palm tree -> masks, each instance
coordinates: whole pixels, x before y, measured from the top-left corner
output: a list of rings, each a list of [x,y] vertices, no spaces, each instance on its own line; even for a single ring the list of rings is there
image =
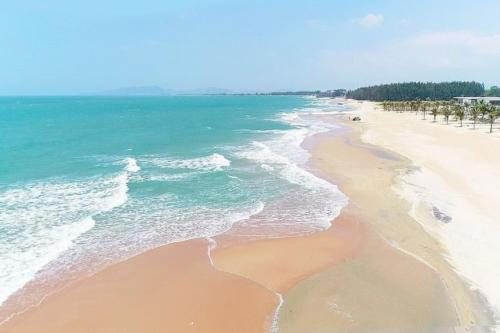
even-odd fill
[[[415,107],[414,111],[416,111],[416,115],[418,115],[418,111],[421,110],[422,104],[423,104],[421,100],[419,99],[421,98],[417,98],[415,101]]]
[[[436,122],[436,118],[439,113],[439,105],[437,102],[432,105],[431,113],[433,116],[433,122]]]
[[[477,104],[481,114],[481,119],[484,119],[485,117],[488,113],[488,105],[483,101],[485,100],[480,100]]]
[[[452,113],[452,111],[449,105],[445,105],[443,108],[443,112],[442,112],[445,118],[445,119],[447,126],[449,122],[449,118]]]
[[[487,107],[487,111],[488,110],[487,114],[490,125],[490,133],[492,133],[493,129],[493,125],[496,119],[499,115],[500,113],[500,109],[496,107],[492,106]]]
[[[473,129],[477,128],[476,127],[476,124],[480,114],[481,114],[481,108],[479,104],[474,104],[470,109],[470,114],[471,118],[473,121]]]
[[[468,112],[469,114],[470,108],[470,103],[468,102],[464,102],[463,107],[464,105],[466,115]]]
[[[465,117],[470,114],[471,106],[469,102],[464,102],[463,105],[464,110],[465,114]]]
[[[453,105],[453,111],[456,118],[460,120],[460,127],[464,126],[463,125],[463,120],[465,116],[465,107],[460,104],[457,104]]]
[[[382,104],[384,112],[385,111],[389,111],[390,109],[390,102],[386,101],[385,100]]]
[[[404,101],[406,102],[402,102],[402,106],[405,112],[406,111],[411,110],[412,106],[412,103],[414,102]]]
[[[423,113],[423,120],[426,120],[426,113],[429,107],[430,102],[426,102],[428,101],[422,103],[420,108]]]

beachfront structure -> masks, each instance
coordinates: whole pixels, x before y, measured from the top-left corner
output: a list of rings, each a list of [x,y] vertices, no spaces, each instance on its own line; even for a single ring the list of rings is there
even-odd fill
[[[500,105],[500,97],[454,97],[454,99],[458,101],[462,104],[468,103],[468,104],[472,105],[477,103],[481,101],[484,101],[484,103],[494,105]]]

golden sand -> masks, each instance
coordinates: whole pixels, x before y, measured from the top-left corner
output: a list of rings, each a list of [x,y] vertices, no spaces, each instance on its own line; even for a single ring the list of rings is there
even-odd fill
[[[65,332],[243,332],[263,332],[269,325],[270,316],[277,304],[276,296],[252,281],[215,270],[211,265],[207,256],[207,242],[203,240],[195,240],[186,242],[164,246],[108,268],[89,278],[84,279],[51,296],[39,306],[28,311],[0,327],[0,332]]]

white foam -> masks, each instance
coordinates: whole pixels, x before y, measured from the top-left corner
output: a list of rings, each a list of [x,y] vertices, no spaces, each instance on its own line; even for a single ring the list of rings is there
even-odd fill
[[[262,201],[258,201],[254,206],[252,206],[246,210],[244,210],[237,212],[233,212],[233,214],[228,217],[228,222],[232,225],[238,222],[249,219],[249,218],[262,212],[265,206],[265,205]]]
[[[251,146],[249,149],[235,153],[239,157],[248,159],[259,163],[262,168],[268,171],[273,171],[278,168],[282,177],[291,183],[303,186],[309,189],[313,189],[322,188],[334,191],[338,191],[336,186],[322,179],[307,171],[303,168],[292,162],[288,157],[278,154],[271,149],[268,144],[261,142],[252,142]],[[286,137],[291,133],[288,133],[282,137],[286,141],[295,141],[294,139],[290,140]],[[301,151],[300,140],[296,140],[296,144]],[[280,148],[282,148],[286,145],[274,143]],[[292,137],[305,137],[302,135],[294,136],[292,132]],[[301,152],[297,154],[290,152],[290,155],[295,155],[302,154]]]
[[[272,166],[271,166],[267,164],[261,164],[261,168],[265,170],[270,172],[275,170],[274,169]]]
[[[138,172],[140,169],[134,159],[129,158],[124,161],[125,166],[123,171],[113,176],[71,182],[59,180],[54,180],[28,184],[0,192],[0,228],[6,229],[0,241],[0,305],[4,302],[9,296],[35,277],[36,273],[52,261],[58,258],[60,254],[69,249],[77,238],[94,227],[95,222],[93,217],[101,213],[108,212],[119,206],[123,205],[127,200],[128,185],[130,173]]]
[[[282,294],[275,292],[276,295],[278,299],[278,304],[273,314],[270,331],[270,333],[278,333],[279,331],[279,314],[284,303],[284,299],[282,295]]]
[[[249,129],[237,129],[232,131],[242,133],[251,133],[268,134],[281,134],[285,132],[284,130],[269,129],[267,130]]]
[[[270,164],[289,164],[290,162],[288,158],[284,156],[275,153],[271,150],[269,146],[262,142],[254,141],[251,144],[251,146],[244,150],[236,152],[236,156],[247,159],[266,165],[270,168]]]
[[[294,164],[291,164],[281,170],[281,175],[291,183],[295,184],[300,185],[308,189],[313,190],[322,189],[331,191],[336,193],[339,192],[337,186],[325,180],[318,177],[302,168],[301,168]]]
[[[247,205],[231,206],[198,205],[194,207],[186,205],[178,205],[180,199],[168,195],[145,198],[142,200],[131,200],[124,209],[127,212],[120,212],[120,218],[128,223],[117,222],[106,226],[99,234],[101,241],[93,251],[101,253],[110,247],[115,247],[119,244],[120,252],[116,254],[118,259],[123,259],[123,256],[133,255],[151,248],[170,243],[196,238],[205,238],[215,236],[227,231],[235,224],[248,219],[264,210],[264,203],[260,201]],[[114,221],[113,216],[108,216],[108,220]],[[118,240],[116,234],[121,236]]]
[[[215,268],[215,265],[212,256],[211,257],[211,252],[217,247],[217,243],[215,239],[211,237],[206,237],[207,243],[208,241],[207,251],[207,255],[209,259],[210,264]]]
[[[146,159],[144,159],[144,163],[148,163],[158,167],[164,168],[181,169],[186,169],[208,171],[220,171],[230,166],[231,161],[226,158],[223,155],[216,153],[208,156],[190,159],[173,159],[158,157],[153,157]]]
[[[127,157],[125,160],[126,165],[125,169],[126,171],[134,173],[139,171],[142,169],[138,166],[137,161],[137,160],[133,158]]]
[[[187,179],[193,175],[192,173],[179,173],[175,174],[162,174],[154,175],[156,174],[151,175],[147,175],[141,176],[139,180],[142,181],[157,181],[164,182],[177,181],[181,181]]]
[[[0,305],[13,293],[24,286],[28,281],[32,280],[37,272],[50,262],[55,259],[63,252],[72,246],[75,239],[92,228],[96,224],[92,217],[87,217],[75,223],[42,229],[37,232],[28,234],[23,238],[21,242],[15,241],[16,249],[12,248],[12,244],[0,244],[0,251],[2,258],[0,261],[0,279],[1,283],[0,292]],[[20,248],[24,250],[19,251]]]
[[[285,195],[290,202],[280,203],[287,206],[287,210],[277,207],[273,207],[274,211],[265,212],[267,220],[262,223],[269,223],[269,221],[286,221],[292,228],[298,226],[301,231],[307,230],[307,224],[312,230],[323,229],[329,227],[331,220],[337,216],[341,208],[347,204],[347,199],[334,184],[320,178],[308,171],[305,165],[310,157],[309,152],[302,147],[304,140],[313,135],[331,130],[337,127],[324,122],[316,117],[311,117],[310,111],[297,110],[290,113],[283,113],[279,115],[279,121],[292,125],[292,129],[282,131],[273,138],[265,141],[254,141],[248,146],[236,152],[236,156],[256,163],[263,169],[272,174],[277,175],[291,184],[302,187],[300,198],[294,191]]]

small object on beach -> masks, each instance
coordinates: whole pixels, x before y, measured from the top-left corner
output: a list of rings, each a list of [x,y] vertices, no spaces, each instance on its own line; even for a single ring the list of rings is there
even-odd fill
[[[352,121],[361,121],[361,118],[358,116],[356,116],[352,118]]]
[[[443,222],[444,223],[448,223],[452,221],[452,217],[447,215],[438,208],[434,206],[433,209],[432,207],[434,217],[439,221]]]

